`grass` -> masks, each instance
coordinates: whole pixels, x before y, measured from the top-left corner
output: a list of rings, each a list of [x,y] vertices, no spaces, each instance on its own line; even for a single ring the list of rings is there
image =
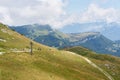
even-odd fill
[[[19,34],[16,32],[10,29],[4,25],[2,24],[0,24],[0,39],[6,40],[6,42],[0,41],[0,48],[5,49],[3,50],[8,50],[9,51],[11,49],[16,49],[14,48],[18,49],[22,49],[20,50],[27,48],[29,49],[30,47],[30,43],[32,40],[29,39],[20,34]],[[42,46],[41,45],[33,41],[33,44],[35,45],[34,48],[38,48],[38,46]]]
[[[11,30],[4,25],[2,24],[0,24],[0,39],[6,40],[6,42],[0,41],[0,45],[1,51],[3,51],[7,53],[0,55],[0,80],[108,80],[108,78],[102,73],[97,69],[96,69],[85,61],[85,60],[78,56],[70,53],[71,52],[66,51],[62,51],[52,48],[39,44],[33,41],[33,48],[34,50],[33,55],[30,55],[30,53],[24,52],[18,53],[16,52],[12,52],[11,49],[15,49],[20,51],[26,48],[28,48],[29,50],[30,42],[31,40]]]
[[[25,79],[34,80],[42,80],[40,79],[47,80],[53,80],[51,79],[60,80],[94,80],[99,80],[103,79],[107,80],[107,78],[100,72],[96,69],[95,69],[85,61],[77,56],[75,56],[69,53],[70,52],[59,51],[52,49],[56,52],[52,54],[50,51],[43,51],[39,52],[39,51],[34,52],[34,55],[31,56],[29,53],[7,53],[3,55],[0,56],[0,60],[1,80],[27,80]],[[66,55],[63,55],[64,54]]]
[[[116,80],[120,80],[120,75],[119,77],[120,73],[120,58],[118,57],[113,56],[109,55],[101,54],[97,54],[94,52],[92,52],[92,51],[82,47],[73,47],[71,48],[67,48],[66,50],[74,52],[80,55],[82,55],[88,57],[90,59],[100,67],[106,71]]]

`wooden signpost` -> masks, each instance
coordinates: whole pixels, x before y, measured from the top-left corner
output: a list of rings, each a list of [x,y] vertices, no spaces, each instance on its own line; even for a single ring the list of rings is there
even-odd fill
[[[32,56],[33,52],[33,42],[31,40],[30,45],[30,53]]]

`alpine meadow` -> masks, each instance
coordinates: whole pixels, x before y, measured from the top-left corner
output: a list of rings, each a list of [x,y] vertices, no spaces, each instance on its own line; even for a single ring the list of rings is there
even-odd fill
[[[0,80],[120,80],[120,22],[120,0],[0,0]]]

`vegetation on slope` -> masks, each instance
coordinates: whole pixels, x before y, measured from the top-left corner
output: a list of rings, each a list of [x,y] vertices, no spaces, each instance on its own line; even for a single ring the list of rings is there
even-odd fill
[[[77,54],[88,57],[90,59],[100,67],[102,68],[109,73],[110,73],[110,75],[114,77],[115,80],[119,80],[120,78],[119,74],[120,76],[120,58],[119,57],[115,57],[110,55],[101,54],[97,54],[94,52],[88,49],[81,47],[77,47],[79,46],[76,47],[66,48],[66,50],[77,53]]]
[[[8,28],[6,25],[0,24],[0,51],[5,51],[20,50],[26,50],[30,49],[30,42],[33,40],[31,40],[16,32]],[[35,46],[35,48],[37,48],[39,44],[40,47],[40,44],[37,43],[33,41],[33,42]]]
[[[85,61],[85,60],[80,57],[70,53],[71,52],[65,51],[60,51],[56,49],[52,48],[33,42],[33,48],[34,50],[33,55],[30,55],[29,52],[17,52],[17,50],[21,51],[25,51],[23,49],[29,48],[29,42],[32,41],[19,34],[11,30],[2,24],[0,24],[0,34],[3,34],[1,35],[0,36],[0,40],[1,38],[0,45],[1,51],[7,52],[5,54],[1,54],[0,57],[0,80],[103,80],[108,80],[108,78],[102,73],[97,69],[96,69]],[[11,49],[16,49],[15,51],[11,51]],[[6,41],[3,41],[4,40]]]

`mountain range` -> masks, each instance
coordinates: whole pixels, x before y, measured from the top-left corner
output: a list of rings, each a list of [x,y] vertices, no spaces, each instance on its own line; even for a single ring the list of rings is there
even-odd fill
[[[119,57],[115,57],[110,55],[105,55],[97,54],[94,52],[92,52],[92,51],[82,47],[78,47],[68,48],[64,50],[60,50],[50,47],[43,45],[33,41],[32,40],[27,38],[23,35],[16,32],[5,25],[4,24],[0,24],[0,69],[0,80],[119,80],[120,78],[120,70],[119,65],[120,67],[120,61]],[[33,53],[31,56],[30,51],[30,42],[34,43],[33,44]]]
[[[65,33],[74,33],[89,32],[99,32],[106,37],[111,40],[115,41],[116,40],[120,40],[119,33],[120,35],[120,23],[113,22],[109,23],[105,22],[101,21],[103,22],[98,22],[84,23],[75,23],[67,25],[62,28],[58,29],[61,31]]]
[[[68,34],[59,31],[59,30],[52,29],[49,25],[45,25],[34,24],[32,25],[15,26],[10,26],[10,28],[27,37],[35,41],[51,47],[62,48],[76,46],[82,46],[94,51],[98,53],[111,54],[116,56],[120,56],[120,44],[116,42],[109,39],[103,35],[99,32],[92,32],[76,33],[66,33]],[[95,24],[96,25],[100,25],[100,23],[96,23],[98,24]],[[89,24],[89,25],[93,25],[93,24]]]
[[[45,25],[33,24],[34,25],[29,25],[17,26],[13,26],[9,28],[13,29],[19,33],[26,36],[27,37],[34,40],[35,41],[49,46],[54,47],[63,47],[65,43],[65,46],[67,44],[66,40],[67,42],[66,38],[69,36],[57,30],[52,29],[49,25]]]

